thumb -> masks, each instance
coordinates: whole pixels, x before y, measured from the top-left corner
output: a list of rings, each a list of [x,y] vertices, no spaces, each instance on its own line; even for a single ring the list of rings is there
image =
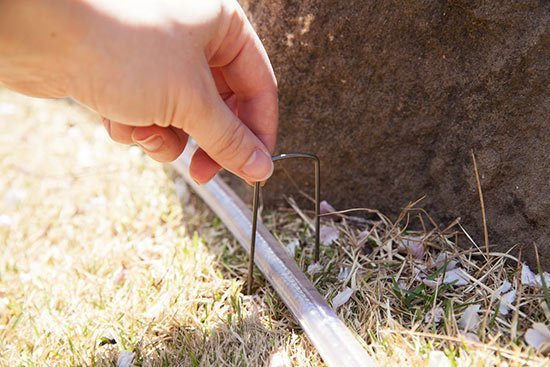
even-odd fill
[[[217,95],[219,100],[213,101],[201,115],[201,120],[188,123],[184,130],[195,139],[197,143],[216,163],[247,181],[252,182],[266,181],[273,172],[273,164],[270,152],[255,134],[235,115],[229,109]]]

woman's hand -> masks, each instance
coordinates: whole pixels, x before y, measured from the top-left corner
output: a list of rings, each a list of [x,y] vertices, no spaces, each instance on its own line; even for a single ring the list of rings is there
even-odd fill
[[[275,145],[278,114],[277,89],[275,77],[265,50],[237,2],[233,0],[54,0],[50,1],[32,0],[0,0],[0,80],[10,87],[26,94],[47,97],[69,96],[103,115],[105,126],[114,140],[128,144],[137,143],[153,158],[160,161],[172,161],[182,152],[189,136],[193,137],[201,148],[194,155],[190,168],[192,176],[199,182],[206,182],[214,176],[221,166],[250,182],[266,180],[274,169],[270,157]]]

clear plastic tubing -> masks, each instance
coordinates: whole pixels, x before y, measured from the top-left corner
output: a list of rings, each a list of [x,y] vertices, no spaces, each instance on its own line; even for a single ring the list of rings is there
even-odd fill
[[[264,225],[258,222],[256,246],[255,264],[274,288],[300,325],[327,365],[331,367],[345,367],[376,366],[376,363],[363,347],[363,341],[348,329],[311,283],[289,255],[286,249],[281,246]],[[187,149],[173,165],[177,172],[183,176],[189,185],[205,202],[222,221],[245,249],[249,251],[251,232],[251,210],[218,176],[205,185],[198,185],[190,178],[188,170],[192,149]]]

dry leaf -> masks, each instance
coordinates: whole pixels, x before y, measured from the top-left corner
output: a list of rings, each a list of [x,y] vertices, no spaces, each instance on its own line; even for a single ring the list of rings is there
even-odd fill
[[[478,313],[480,309],[481,305],[471,305],[467,307],[458,323],[459,327],[464,331],[476,331],[480,320]]]
[[[470,281],[464,270],[460,268],[456,268],[446,272],[443,281],[443,283],[447,284],[451,284],[451,283],[456,286],[462,286],[466,285],[470,283]]]
[[[348,287],[346,287],[341,291],[333,298],[332,303],[333,307],[335,310],[339,308],[341,306],[349,301],[354,292],[354,290]]]
[[[323,245],[328,246],[338,239],[339,235],[339,232],[336,228],[328,226],[321,226],[320,231],[320,241]]]
[[[123,350],[119,352],[119,356],[117,360],[116,366],[119,367],[128,367],[132,366],[135,354],[133,351],[127,350]]]
[[[524,337],[525,340],[528,345],[536,349],[537,351],[547,355],[550,353],[550,330],[546,324],[540,323],[533,323],[532,328],[528,329]]]

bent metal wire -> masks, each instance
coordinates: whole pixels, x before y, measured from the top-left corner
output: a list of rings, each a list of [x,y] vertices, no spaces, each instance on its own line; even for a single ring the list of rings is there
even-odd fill
[[[314,261],[319,262],[320,242],[320,159],[315,155],[307,153],[286,153],[284,154],[276,155],[272,157],[272,161],[276,162],[281,160],[297,158],[303,158],[311,160],[314,162],[315,170],[315,238]],[[253,279],[254,261],[257,230],[257,226],[259,203],[259,198],[261,187],[261,183],[257,182],[254,186],[252,209],[252,222],[250,246],[250,254],[248,267],[247,288],[247,293],[251,294]]]

